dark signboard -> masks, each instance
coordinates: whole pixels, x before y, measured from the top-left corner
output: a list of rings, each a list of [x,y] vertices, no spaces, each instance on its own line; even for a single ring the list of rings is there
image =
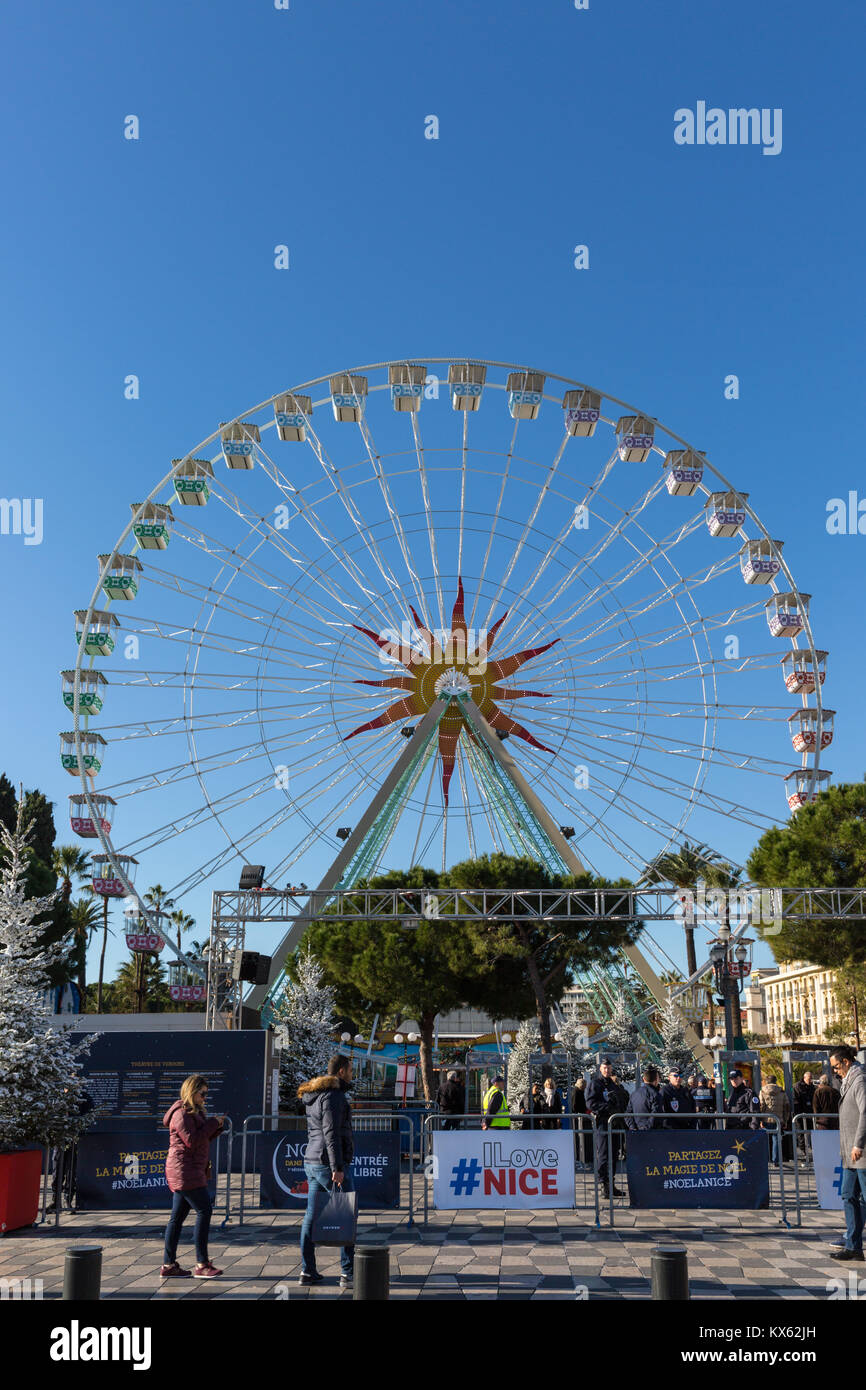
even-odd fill
[[[171,1193],[165,1181],[165,1162],[168,1149],[168,1130],[155,1133],[150,1129],[144,1131],[121,1133],[85,1133],[77,1145],[76,1203],[80,1210],[107,1209],[168,1209],[171,1205]],[[216,1141],[211,1147],[212,1168],[216,1171]],[[216,1196],[215,1175],[209,1184],[211,1195]]]
[[[746,1130],[680,1132],[651,1130],[630,1133],[627,1139],[626,1166],[631,1206],[645,1208],[674,1208],[689,1207],[757,1209],[769,1207],[768,1145],[766,1132]]]
[[[260,1206],[303,1210],[307,1200],[307,1181],[303,1166],[306,1137],[305,1128],[257,1135],[247,1140],[248,1167],[257,1166],[260,1173]],[[358,1198],[359,1209],[398,1208],[400,1199],[400,1133],[375,1131],[356,1133],[353,1138],[355,1155],[350,1169]]]
[[[270,1078],[266,1073],[268,1035],[265,1030],[201,1032],[114,1032],[97,1035],[81,1064],[88,1090],[96,1106],[95,1127],[101,1132],[121,1132],[160,1126],[167,1109],[178,1097],[182,1081],[191,1074],[200,1074],[208,1080],[207,1112],[228,1115],[238,1130],[248,1115],[265,1112],[270,1100]],[[73,1032],[75,1038],[90,1036]]]

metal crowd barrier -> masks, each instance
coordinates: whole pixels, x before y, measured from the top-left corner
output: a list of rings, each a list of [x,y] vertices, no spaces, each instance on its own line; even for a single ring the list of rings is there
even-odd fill
[[[795,1192],[797,1211],[796,1226],[802,1226],[802,1210],[806,1205],[811,1210],[819,1210],[818,1197],[810,1137],[815,1131],[822,1132],[829,1130],[839,1136],[838,1114],[820,1116],[806,1112],[793,1116],[791,1128]],[[819,1127],[817,1123],[818,1119],[835,1120],[835,1124],[825,1124]],[[802,1138],[802,1150],[799,1142]]]
[[[740,1130],[753,1130],[750,1122],[743,1123],[740,1116],[726,1112],[715,1112],[693,1113],[689,1112],[680,1117],[668,1113],[652,1117],[662,1122],[653,1124],[649,1132],[656,1132],[664,1130],[687,1133],[714,1132],[736,1132]],[[779,1174],[780,1208],[780,1222],[788,1227],[784,1180],[784,1169],[781,1161],[783,1133],[780,1120],[770,1112],[756,1112],[749,1119],[755,1118],[761,1122],[758,1132],[768,1133],[764,1122],[771,1121],[778,1140],[780,1157]],[[614,1133],[618,1138],[625,1137],[626,1143],[630,1132],[624,1125],[614,1132],[611,1128],[615,1120],[625,1121],[626,1112],[620,1112],[610,1116],[607,1123],[609,1165]],[[614,1227],[614,1196],[616,1165],[615,1160],[612,1172],[609,1166],[608,1184],[609,1226]],[[711,1120],[717,1122],[708,1128],[698,1125],[701,1120]],[[770,1205],[772,1208],[772,1183],[769,1184]],[[596,1146],[595,1156],[597,1181],[598,1177],[597,1169],[598,1159]],[[677,1124],[664,1123],[677,1119]]]
[[[41,1182],[41,1214],[38,1225],[46,1224],[49,1184],[56,1188],[57,1198],[53,1214],[55,1228],[59,1226],[63,1207],[66,1155],[70,1148],[74,1151],[72,1161],[77,1168],[77,1143],[64,1149],[44,1148]],[[224,1208],[225,1213],[220,1226],[225,1227],[230,1219],[231,1173],[231,1154],[234,1135],[231,1117],[225,1116],[225,1128],[214,1140],[215,1146],[213,1163],[216,1182],[216,1193],[214,1205],[214,1216],[219,1211],[220,1145],[225,1138],[226,1165],[225,1170],[226,1183]],[[82,1132],[81,1139],[91,1135],[112,1134],[122,1141],[124,1136],[122,1131],[102,1131],[95,1127]],[[106,1206],[102,1207],[87,1207],[88,1211],[134,1210],[135,1208]],[[55,1154],[55,1172],[51,1172],[51,1154]],[[154,1132],[157,1140],[162,1138],[158,1127]],[[77,1209],[77,1204],[69,1209],[74,1213]],[[142,1208],[158,1212],[159,1208]]]
[[[595,1213],[595,1226],[600,1227],[600,1209],[597,1164],[586,1159],[589,1141],[594,1155],[596,1150],[595,1137],[596,1125],[595,1116],[564,1112],[556,1117],[541,1117],[528,1112],[521,1115],[510,1114],[509,1131],[526,1131],[530,1133],[542,1133],[546,1128],[564,1129],[575,1133],[575,1153],[579,1144],[583,1158],[574,1160],[575,1194],[574,1208],[592,1206]],[[426,1228],[429,1220],[429,1186],[433,1176],[433,1136],[434,1126],[441,1132],[447,1123],[448,1129],[481,1129],[483,1116],[480,1112],[469,1112],[459,1115],[438,1112],[427,1116],[423,1128],[424,1140],[422,1154],[422,1165],[424,1189],[422,1225]],[[584,1201],[577,1201],[578,1175],[582,1182]],[[493,1135],[504,1126],[491,1126],[489,1132]],[[450,1121],[473,1121],[465,1126],[461,1124],[452,1125]],[[588,1187],[592,1187],[590,1198],[586,1200]]]
[[[247,1139],[261,1134],[284,1133],[307,1133],[307,1117],[303,1115],[252,1114],[244,1119],[241,1133],[235,1137],[241,1139],[240,1191],[238,1225],[244,1224],[247,1168]],[[354,1132],[393,1132],[390,1128],[385,1131],[383,1120],[389,1127],[396,1120],[398,1124],[398,1132],[402,1134],[402,1122],[407,1125],[409,1132],[409,1184],[407,1229],[414,1226],[414,1146],[411,1121],[407,1116],[388,1111],[352,1113],[352,1125]],[[269,1126],[258,1129],[249,1128],[250,1121],[256,1120],[270,1121]],[[402,1181],[400,1181],[398,1210],[402,1210]],[[402,1180],[402,1174],[398,1157],[398,1177]]]

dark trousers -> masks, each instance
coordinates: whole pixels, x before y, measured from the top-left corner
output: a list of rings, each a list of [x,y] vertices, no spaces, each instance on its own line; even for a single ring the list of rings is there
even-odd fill
[[[208,1248],[208,1239],[213,1203],[210,1193],[206,1186],[198,1189],[174,1192],[172,1210],[165,1234],[164,1263],[173,1264],[176,1260],[178,1242],[183,1224],[190,1210],[195,1210],[196,1216],[194,1235],[197,1263],[206,1265],[209,1261]]]
[[[326,1204],[331,1188],[331,1169],[327,1164],[305,1163],[304,1167],[308,1183],[308,1200],[300,1235],[302,1274],[317,1274],[314,1243],[312,1237],[313,1226],[317,1216]],[[341,1270],[344,1277],[352,1278],[354,1258],[354,1246],[341,1247]],[[347,1166],[344,1172],[343,1190],[349,1192],[353,1190],[352,1178]]]
[[[606,1124],[599,1123],[595,1136],[595,1150],[597,1171],[604,1186],[608,1186],[615,1179],[617,1153],[620,1137],[614,1130],[612,1137],[612,1143],[609,1142]]]

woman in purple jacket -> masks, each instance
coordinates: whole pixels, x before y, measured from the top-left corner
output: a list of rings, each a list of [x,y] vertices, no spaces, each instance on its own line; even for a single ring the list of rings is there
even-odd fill
[[[207,1184],[210,1142],[224,1128],[224,1117],[207,1117],[204,1106],[209,1086],[205,1077],[193,1074],[181,1085],[180,1098],[168,1110],[162,1123],[170,1129],[169,1149],[166,1161],[166,1179],[173,1196],[172,1212],[165,1233],[164,1262],[160,1270],[161,1277],[189,1277],[190,1271],[181,1268],[177,1261],[177,1246],[182,1226],[190,1209],[196,1210],[195,1239],[197,1263],[192,1275],[198,1278],[214,1278],[223,1273],[209,1260],[207,1242],[213,1204]]]

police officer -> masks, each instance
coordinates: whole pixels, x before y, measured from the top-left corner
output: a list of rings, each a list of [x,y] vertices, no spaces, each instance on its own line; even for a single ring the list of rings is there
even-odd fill
[[[664,1121],[664,1129],[681,1129],[694,1127],[695,1103],[692,1094],[687,1085],[683,1085],[681,1069],[674,1067],[668,1071],[668,1081],[661,1089],[661,1097],[666,1115],[670,1117]],[[678,1116],[688,1117],[680,1120]]]
[[[630,1132],[659,1128],[663,1122],[654,1118],[663,1113],[664,1108],[659,1086],[659,1072],[655,1066],[649,1064],[642,1070],[642,1085],[636,1088],[630,1097],[626,1109],[625,1125]]]
[[[501,1075],[497,1075],[485,1094],[482,1101],[482,1129],[495,1128],[511,1128],[511,1119],[503,1091],[504,1079]]]
[[[727,1123],[726,1127],[734,1129],[759,1129],[758,1113],[761,1108],[760,1099],[750,1087],[746,1086],[743,1074],[739,1069],[729,1070],[730,1093],[724,1104],[725,1112],[737,1118]]]
[[[691,1092],[695,1111],[698,1116],[712,1114],[716,1108],[714,1090],[707,1078],[702,1074],[692,1074],[688,1079],[688,1085]],[[714,1124],[713,1119],[704,1119],[698,1118],[696,1122],[696,1129],[712,1129]]]
[[[621,1191],[615,1187],[616,1150],[614,1137],[614,1151],[609,1155],[607,1124],[612,1114],[616,1112],[616,1087],[612,1080],[613,1070],[610,1057],[603,1057],[597,1070],[590,1079],[586,1092],[587,1111],[596,1119],[595,1146],[596,1165],[605,1198],[610,1198],[612,1186],[614,1196],[622,1196]]]

